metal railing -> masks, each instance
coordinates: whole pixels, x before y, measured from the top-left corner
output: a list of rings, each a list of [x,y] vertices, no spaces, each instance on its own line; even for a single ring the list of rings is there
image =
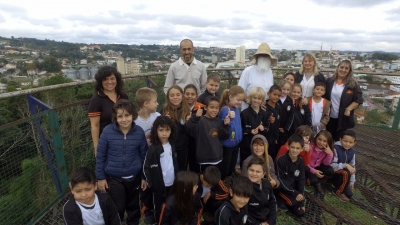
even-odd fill
[[[0,101],[7,101],[16,105],[23,118],[0,126],[0,212],[1,224],[63,224],[62,215],[62,206],[67,201],[68,183],[68,178],[73,169],[79,166],[86,166],[94,168],[95,160],[93,156],[93,148],[90,131],[90,125],[87,115],[87,109],[88,99],[93,92],[82,95],[80,90],[90,88],[92,80],[85,82],[76,82],[55,86],[26,90],[7,97],[0,95]],[[327,194],[323,201],[312,194],[312,189],[308,188],[307,199],[307,208],[312,209],[308,211],[304,221],[298,222],[280,211],[277,224],[292,224],[296,223],[311,224],[396,224],[400,217],[400,178],[398,168],[399,157],[396,153],[400,146],[398,139],[400,132],[394,127],[390,126],[391,120],[384,124],[378,121],[379,127],[374,124],[364,125],[357,125],[356,130],[358,136],[356,149],[357,153],[357,175],[356,190],[351,202],[344,204],[339,201],[331,194]],[[135,89],[145,86],[151,86],[158,92],[160,103],[164,102],[163,83],[165,72],[139,75],[141,76],[125,76],[125,85],[130,99],[134,99]],[[220,90],[236,84],[237,80],[230,73],[239,69],[221,69],[209,71],[215,73],[221,73],[223,80]],[[38,98],[28,106],[25,96],[28,92]],[[377,108],[378,114],[382,114],[390,106],[377,102],[384,108]],[[288,69],[274,71],[277,80]],[[399,118],[399,105],[392,117],[393,121]],[[59,98],[64,95],[68,95],[69,99]],[[52,105],[51,109],[46,109],[45,105]]]

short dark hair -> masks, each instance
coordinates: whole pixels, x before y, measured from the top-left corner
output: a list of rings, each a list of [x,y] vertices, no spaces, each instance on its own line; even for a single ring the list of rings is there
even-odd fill
[[[231,189],[233,193],[231,194],[241,197],[251,198],[253,191],[253,185],[249,178],[241,175],[240,175],[236,177],[235,177],[232,183],[232,187]]]
[[[95,75],[95,82],[94,87],[96,92],[102,92],[103,90],[102,81],[103,81],[108,77],[112,75],[115,75],[117,83],[115,89],[115,90],[117,94],[121,94],[123,91],[123,82],[121,73],[114,67],[112,66],[110,66],[106,65],[108,66],[103,66],[99,68],[99,69]]]
[[[95,184],[96,182],[96,177],[94,171],[87,167],[78,167],[72,172],[70,180],[70,187],[72,188],[79,183],[82,183],[87,182],[91,184]]]
[[[268,92],[271,93],[275,90],[277,90],[282,91],[281,87],[278,85],[275,84],[271,86]]]
[[[197,97],[199,95],[198,91],[195,85],[193,84],[189,84],[185,86],[183,92],[185,93],[187,89],[190,89],[191,88],[195,90]]]
[[[300,143],[301,147],[304,147],[304,141],[303,137],[297,134],[294,134],[290,136],[288,140],[288,145],[291,145],[291,143]]]
[[[132,102],[126,99],[120,99],[114,104],[112,112],[112,121],[115,123],[117,123],[117,113],[118,109],[126,110],[129,114],[130,115],[132,115],[134,121],[135,120],[136,120],[138,116],[138,114],[136,108]]]
[[[313,132],[310,126],[306,125],[302,125],[298,127],[295,131],[295,133],[301,136],[308,136],[310,140],[310,142],[313,136]]]
[[[266,162],[262,159],[258,157],[253,157],[249,162],[247,168],[245,169],[249,169],[252,165],[260,165],[262,167],[263,171],[263,172],[267,172],[267,167]]]
[[[340,138],[342,138],[346,135],[354,138],[355,141],[356,139],[356,133],[352,130],[345,130],[341,133]]]
[[[205,101],[205,105],[208,106],[210,103],[211,102],[215,101],[219,103],[220,103],[220,101],[218,97],[214,96],[208,96]]]
[[[177,129],[175,123],[167,116],[158,116],[153,123],[150,133],[150,142],[153,144],[157,145],[161,145],[162,144],[157,134],[157,130],[159,126],[163,127],[164,128],[168,127],[171,129],[171,133],[168,139],[169,142],[171,143],[175,141],[176,139],[176,135]]]
[[[208,166],[203,172],[203,177],[204,181],[205,181],[213,187],[217,185],[221,179],[221,173],[219,169],[215,166]]]
[[[314,87],[313,89],[314,89],[319,86],[320,87],[324,87],[322,88],[326,89],[326,84],[323,82],[317,82]]]

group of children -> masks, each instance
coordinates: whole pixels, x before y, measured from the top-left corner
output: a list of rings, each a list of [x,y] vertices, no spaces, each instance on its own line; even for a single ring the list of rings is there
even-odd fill
[[[267,94],[261,87],[252,89],[246,99],[244,90],[239,86],[234,86],[223,91],[222,96],[218,95],[220,80],[219,75],[209,75],[207,79],[206,91],[199,96],[195,85],[188,85],[183,89],[178,86],[171,86],[166,94],[166,101],[160,113],[156,112],[158,105],[156,92],[148,87],[137,90],[135,100],[140,109],[137,113],[132,101],[120,100],[113,107],[113,123],[105,127],[100,137],[96,157],[95,177],[79,168],[71,175],[71,188],[72,198],[64,205],[64,216],[66,224],[74,223],[80,220],[84,224],[119,224],[127,213],[126,224],[139,224],[142,212],[145,224],[198,224],[202,222],[206,224],[276,224],[277,202],[283,202],[296,216],[304,215],[304,190],[306,182],[314,186],[317,192],[323,193],[319,180],[325,177],[330,178],[335,188],[335,193],[342,201],[348,201],[354,187],[355,161],[354,153],[355,135],[353,131],[344,131],[339,142],[333,145],[332,135],[323,129],[329,119],[329,103],[322,97],[325,91],[325,84],[315,84],[313,97],[304,102],[301,97],[301,86],[290,82],[290,74],[286,74],[280,85],[273,85]],[[241,168],[241,176],[233,176],[229,190],[223,181],[234,173],[239,155]],[[240,112],[241,102],[246,100],[250,107]]]

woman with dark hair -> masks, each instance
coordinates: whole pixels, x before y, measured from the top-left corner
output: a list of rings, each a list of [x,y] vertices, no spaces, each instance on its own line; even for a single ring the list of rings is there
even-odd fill
[[[299,71],[295,73],[295,77],[296,83],[299,83],[302,87],[303,92],[302,97],[302,104],[304,105],[308,104],[308,98],[313,96],[313,89],[315,84],[319,82],[324,82],[325,84],[326,80],[323,74],[319,72],[318,71],[316,59],[312,54],[308,53],[303,57],[302,64]]]
[[[91,128],[91,132],[94,149],[94,155],[97,156],[97,148],[99,137],[102,132],[103,128],[112,122],[112,109],[115,103],[120,99],[128,99],[128,96],[122,91],[123,85],[122,77],[115,67],[109,66],[102,66],[98,71],[95,76],[95,82],[94,86],[95,90],[95,93],[89,101],[88,114],[90,120]]]
[[[353,73],[351,62],[348,60],[344,60],[339,63],[332,77],[327,80],[326,85],[326,93],[325,95],[327,100],[331,101],[330,119],[328,123],[326,128],[332,135],[335,141],[339,140],[340,133],[344,130],[356,127],[355,126],[354,115],[354,111],[359,105],[363,103],[362,92],[358,83],[354,78]]]

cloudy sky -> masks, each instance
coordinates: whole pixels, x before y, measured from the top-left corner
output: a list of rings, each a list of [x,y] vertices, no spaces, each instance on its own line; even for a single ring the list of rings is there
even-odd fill
[[[240,1],[214,0],[183,1],[179,0],[124,0],[97,1],[87,0],[61,0],[43,1],[14,0],[12,1],[0,0],[0,37],[27,37],[60,41],[84,43],[160,44],[178,44],[182,38],[191,38],[196,46],[215,46],[232,48],[243,44],[248,48],[255,48],[262,42],[266,42],[274,49],[304,49],[309,50],[320,49],[322,42],[324,50],[334,49],[343,50],[371,51],[378,50],[400,52],[400,0],[244,0]]]

